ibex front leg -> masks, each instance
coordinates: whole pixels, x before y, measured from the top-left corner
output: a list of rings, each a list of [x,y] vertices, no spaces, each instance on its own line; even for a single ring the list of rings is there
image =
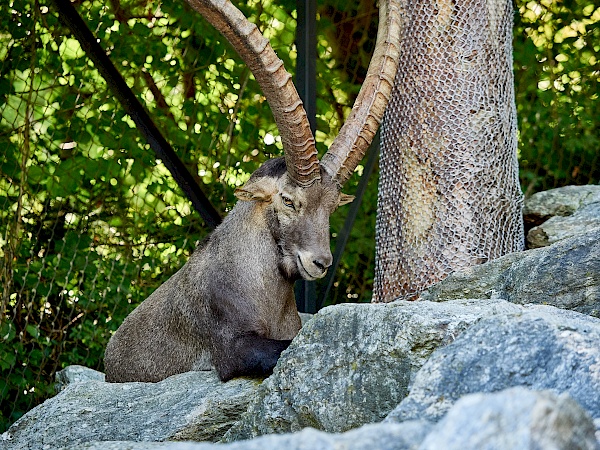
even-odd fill
[[[212,361],[221,380],[226,381],[238,376],[267,376],[271,374],[280,356],[281,352],[287,348],[292,340],[276,340],[263,337],[255,333],[247,333],[230,337],[228,340],[216,343],[216,347],[222,347],[213,354],[220,356]]]
[[[264,325],[256,321],[260,316],[253,313],[251,305],[243,301],[221,301],[211,307],[211,312],[216,320],[211,335],[212,345],[212,362],[221,380],[226,381],[238,376],[267,376],[271,374],[281,354],[290,344],[292,340],[280,340],[267,337],[268,330],[261,330]]]

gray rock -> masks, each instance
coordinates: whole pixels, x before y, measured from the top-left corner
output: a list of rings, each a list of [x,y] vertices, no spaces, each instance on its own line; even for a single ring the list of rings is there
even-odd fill
[[[306,428],[298,433],[290,434],[264,436],[251,440],[222,445],[195,443],[171,443],[165,442],[149,446],[145,443],[117,442],[96,442],[70,448],[73,450],[141,450],[150,449],[187,450],[259,450],[274,449],[297,450],[362,450],[369,448],[380,450],[408,450],[417,449],[431,428],[431,424],[423,421],[412,421],[399,424],[372,424],[341,434],[330,434],[310,428]]]
[[[146,442],[124,441],[92,441],[90,442],[62,447],[61,450],[148,450],[159,449],[178,450],[214,450],[220,448],[216,444],[204,443],[180,442],[165,441],[163,442]]]
[[[258,380],[239,378],[223,384],[213,372],[189,372],[168,378],[158,383],[108,383],[97,381],[71,384],[59,394],[28,412],[10,427],[0,438],[5,450],[55,448],[94,440],[107,441],[120,440],[143,441],[184,440],[218,440],[239,417],[246,408],[259,384]]]
[[[314,316],[314,314],[310,313],[305,313],[299,312],[299,314],[301,321],[303,327],[309,320],[311,320]]]
[[[537,193],[525,201],[523,214],[527,230],[531,228],[527,235],[527,243],[529,248],[537,248],[550,245],[564,239],[587,232],[600,226],[600,186],[592,185],[584,186],[568,186]]]
[[[565,394],[557,395],[548,391],[534,392],[522,387],[516,387],[498,393],[490,394],[473,394],[462,397],[450,410],[425,439],[419,450],[440,450],[525,449],[543,449],[566,450],[582,449],[596,450],[600,448],[595,436],[595,428],[591,418],[572,398]]]
[[[438,421],[459,398],[466,394],[482,392],[494,392],[516,386],[528,386],[536,390],[548,389],[558,393],[567,393],[584,407],[592,417],[600,418],[600,320],[584,315],[547,306],[534,305],[524,308],[521,314],[502,314],[482,319],[463,333],[452,343],[436,350],[415,377],[409,394],[388,417],[387,421],[399,421],[419,419]]]
[[[554,216],[567,216],[571,215],[580,209],[590,204],[600,202],[600,186],[594,185],[587,185],[583,186],[567,186],[537,193],[525,200],[524,204],[523,213],[526,223],[538,224]]]
[[[507,255],[482,265],[472,267],[463,271],[452,274],[423,293],[421,299],[431,301],[443,301],[462,298],[500,298],[517,304],[547,304],[561,308],[570,309],[595,316],[600,316],[600,227],[585,234],[561,241],[551,246]]]
[[[600,198],[599,202],[590,204],[574,212],[573,215],[566,217],[556,216],[552,217],[540,225],[535,227],[529,231],[527,238],[528,248],[537,248],[550,245],[562,240],[591,231],[600,227]]]
[[[369,423],[381,421],[407,394],[410,379],[438,346],[447,344],[479,318],[502,312],[517,312],[522,308],[506,302],[494,300],[461,300],[456,302],[438,303],[401,301],[385,304],[342,304],[323,309],[305,326],[283,354],[273,374],[260,387],[257,395],[240,421],[226,434],[225,441],[248,439],[262,434],[294,432],[308,426],[330,432],[342,432]]]
[[[65,389],[69,384],[78,383],[84,383],[90,381],[105,381],[105,377],[104,373],[79,365],[71,365],[60,371],[55,373],[55,390],[57,393]]]

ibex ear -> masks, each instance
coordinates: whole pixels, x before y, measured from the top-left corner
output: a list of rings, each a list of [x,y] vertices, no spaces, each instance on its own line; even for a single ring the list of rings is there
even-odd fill
[[[340,206],[351,203],[355,198],[354,196],[345,194],[344,193],[340,193],[339,198],[338,206]]]
[[[277,185],[273,179],[269,177],[263,177],[255,180],[250,180],[242,187],[235,190],[234,194],[239,200],[248,201],[271,202],[272,198],[278,191]]]

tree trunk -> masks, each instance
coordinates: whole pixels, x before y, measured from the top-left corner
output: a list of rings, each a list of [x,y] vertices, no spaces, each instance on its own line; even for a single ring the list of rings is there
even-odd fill
[[[424,289],[453,272],[523,248],[522,195],[518,178],[516,113],[514,99],[512,64],[512,4],[506,0],[436,0],[406,1],[404,5],[400,63],[391,100],[383,124],[376,240],[376,267],[373,302],[387,302],[397,299],[415,299]]]

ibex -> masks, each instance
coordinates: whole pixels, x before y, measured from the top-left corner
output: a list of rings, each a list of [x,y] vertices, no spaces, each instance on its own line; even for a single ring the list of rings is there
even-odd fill
[[[380,4],[380,25],[375,52],[365,80],[349,118],[328,151],[319,162],[313,136],[302,103],[289,75],[265,38],[228,0],[188,0],[189,4],[198,11],[229,40],[252,71],[265,94],[273,112],[283,142],[285,157],[269,160],[253,173],[248,182],[234,193],[239,201],[223,222],[195,252],[184,266],[131,313],[111,338],[105,353],[106,380],[112,382],[141,381],[156,382],[174,374],[192,370],[210,370],[213,366],[223,381],[242,375],[267,375],[271,373],[280,355],[300,329],[301,323],[295,304],[293,285],[297,279],[313,280],[324,276],[332,261],[329,237],[329,216],[337,207],[352,200],[340,190],[363,157],[377,130],[390,94],[397,66],[399,30],[399,0],[389,0]]]

